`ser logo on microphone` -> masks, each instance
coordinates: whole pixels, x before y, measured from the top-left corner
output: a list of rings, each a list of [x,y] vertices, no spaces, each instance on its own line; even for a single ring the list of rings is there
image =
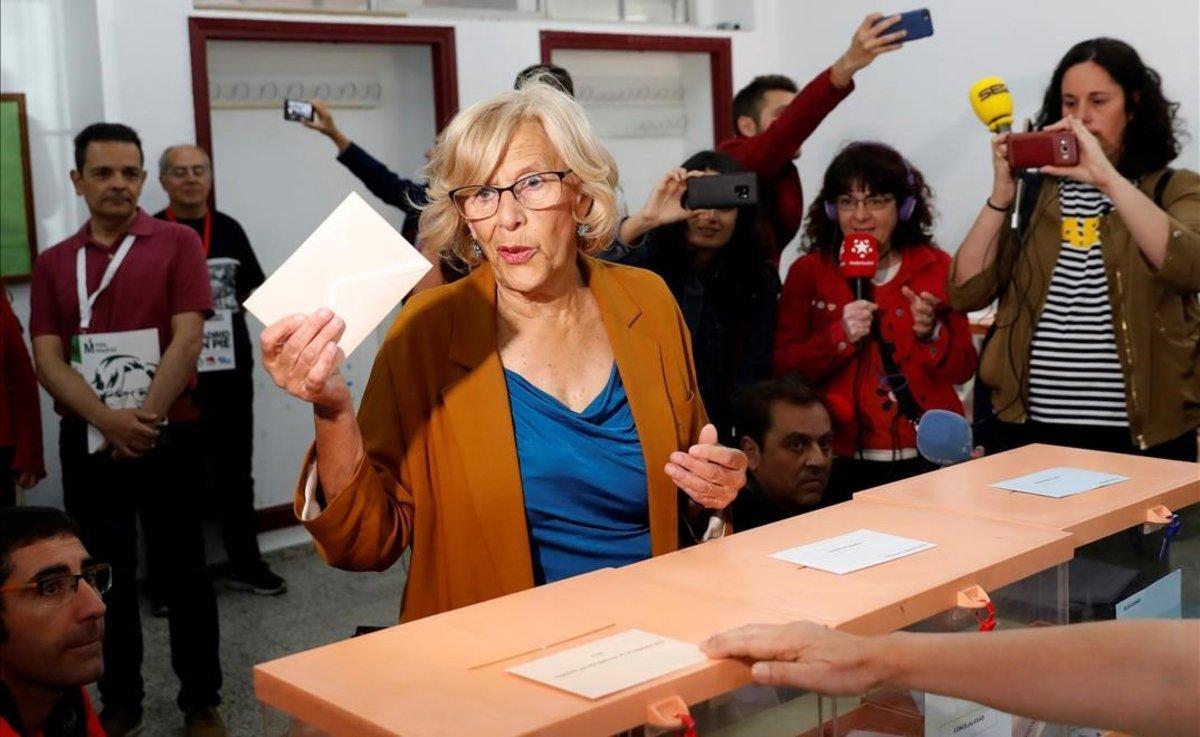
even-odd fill
[[[1007,93],[1008,89],[1006,85],[1002,83],[998,83],[982,89],[976,93],[979,101],[983,101],[997,94]]]

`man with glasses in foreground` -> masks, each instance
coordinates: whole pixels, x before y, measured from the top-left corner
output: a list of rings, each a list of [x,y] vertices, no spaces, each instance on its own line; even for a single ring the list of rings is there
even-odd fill
[[[35,734],[44,737],[92,737],[105,735],[84,686],[98,679],[103,671],[104,603],[101,596],[111,587],[111,567],[93,560],[80,540],[74,523],[60,510],[41,507],[0,508],[0,737]]]

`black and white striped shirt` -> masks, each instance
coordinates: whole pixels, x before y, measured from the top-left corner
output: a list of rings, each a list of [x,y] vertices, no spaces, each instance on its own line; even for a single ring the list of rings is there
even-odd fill
[[[1099,233],[1101,220],[1112,210],[1112,202],[1094,186],[1065,178],[1060,185],[1060,202],[1062,213],[1062,237],[1059,256],[1031,345],[1029,387],[1031,420],[1048,423],[1124,427],[1128,425],[1124,379],[1114,334],[1113,319]]]

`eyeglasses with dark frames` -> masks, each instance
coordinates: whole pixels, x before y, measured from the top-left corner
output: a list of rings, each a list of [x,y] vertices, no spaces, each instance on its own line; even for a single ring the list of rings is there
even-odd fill
[[[895,197],[890,194],[875,194],[862,198],[855,197],[851,195],[842,195],[836,198],[834,204],[839,211],[846,212],[852,212],[857,210],[859,203],[864,204],[868,210],[877,212],[883,210],[891,203],[895,201]]]
[[[11,584],[0,588],[0,593],[8,593],[22,591],[32,591],[38,604],[49,607],[63,606],[72,600],[78,591],[80,580],[84,581],[98,594],[102,595],[111,589],[112,581],[111,565],[105,563],[89,564],[78,575],[69,573],[48,575],[31,582],[20,584]]]
[[[511,192],[516,201],[527,209],[536,210],[546,209],[558,204],[561,197],[563,179],[570,174],[571,170],[534,173],[523,177],[507,187],[497,187],[485,185],[472,185],[456,188],[448,193],[460,214],[468,220],[481,220],[490,217],[496,213],[503,193]]]

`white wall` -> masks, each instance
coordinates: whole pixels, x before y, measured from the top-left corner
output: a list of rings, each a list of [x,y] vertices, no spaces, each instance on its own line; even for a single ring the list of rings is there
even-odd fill
[[[592,125],[616,160],[620,171],[623,205],[635,212],[648,197],[655,183],[670,169],[676,167],[697,151],[714,148],[710,55],[699,53],[649,52],[561,49],[554,52],[552,61],[570,72]],[[592,83],[604,93],[622,96],[645,89],[664,92],[674,90],[682,92],[682,98],[663,105],[649,99],[594,104],[588,101],[586,90]],[[683,131],[652,135],[628,135],[630,124],[645,123],[654,124],[679,120],[686,121]]]
[[[104,106],[101,84],[103,70],[98,41],[95,3],[67,0],[0,1],[0,90],[25,93],[38,245],[43,250],[78,229],[87,216],[87,209],[75,195],[67,173],[74,167],[72,138],[83,126],[103,118]],[[41,391],[41,402],[45,456],[49,477],[26,496],[30,503],[61,504],[62,497],[57,449],[57,422],[48,395]],[[27,327],[29,314],[29,288],[27,282],[5,285],[19,319]]]
[[[218,207],[241,222],[267,275],[277,269],[352,189],[367,199],[399,231],[405,220],[402,210],[381,204],[346,168],[330,161],[335,146],[326,137],[282,117],[281,105],[252,109],[213,109],[212,114],[213,155]],[[377,108],[334,108],[335,121],[366,150],[386,159],[393,170],[410,178],[425,162],[422,152],[432,145],[435,135],[432,64],[428,46],[217,41],[208,44],[209,78],[231,73],[235,79],[255,75],[265,78],[290,79],[289,72],[299,76],[345,74],[378,79],[382,92]],[[259,507],[288,502],[311,428],[311,412],[306,406],[283,395],[264,371],[255,370],[255,477]],[[380,326],[342,366],[356,399],[360,397],[386,326]],[[261,324],[249,316],[252,335],[261,330]],[[255,345],[256,367],[262,364]]]
[[[1054,67],[1070,46],[1088,38],[1105,35],[1128,41],[1162,76],[1167,97],[1182,103],[1180,114],[1191,137],[1175,166],[1200,170],[1200,4],[1193,0],[1159,0],[1150,4],[1119,0],[1061,0],[1052,4],[1035,0],[1012,0],[998,5],[956,0],[927,0],[936,34],[882,57],[856,76],[856,91],[833,112],[805,145],[799,169],[808,199],[817,193],[826,166],[844,143],[863,138],[882,140],[896,147],[923,171],[933,188],[941,218],[935,230],[941,247],[954,251],[990,191],[991,174],[987,131],[975,118],[967,101],[967,89],[978,78],[992,74],[1004,78],[1013,92],[1018,120],[1035,114]],[[853,28],[880,5],[868,0],[844,0],[838,3],[801,0],[778,3],[777,45],[780,50],[781,71],[793,75],[801,85],[845,50]],[[908,7],[887,6],[884,12],[897,12]]]

